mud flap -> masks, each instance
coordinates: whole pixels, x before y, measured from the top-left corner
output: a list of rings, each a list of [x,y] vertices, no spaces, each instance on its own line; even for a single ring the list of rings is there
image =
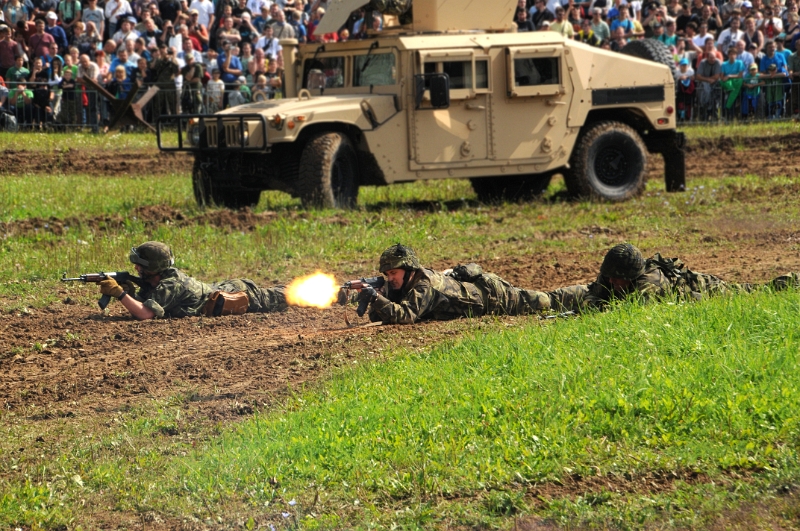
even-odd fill
[[[665,168],[665,184],[667,192],[681,192],[686,190],[686,171],[685,148],[685,137],[683,133],[675,133],[674,142],[670,149],[663,151],[663,155]]]

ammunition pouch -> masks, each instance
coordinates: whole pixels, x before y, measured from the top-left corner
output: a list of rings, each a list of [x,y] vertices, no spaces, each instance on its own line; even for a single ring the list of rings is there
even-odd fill
[[[453,268],[451,276],[457,280],[463,282],[475,282],[483,273],[482,267],[475,263],[472,263],[464,265],[459,265]]]
[[[246,313],[249,305],[249,300],[246,292],[238,292],[232,293],[218,290],[212,293],[209,297],[203,309],[203,314],[207,317],[214,317],[228,315],[240,315]]]

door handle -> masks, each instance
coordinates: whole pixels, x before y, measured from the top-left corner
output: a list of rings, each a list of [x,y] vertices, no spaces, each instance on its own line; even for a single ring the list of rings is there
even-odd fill
[[[547,102],[546,102],[548,106],[565,105],[568,103],[564,101],[554,100],[547,100]]]
[[[471,103],[467,103],[466,105],[466,109],[471,110],[485,110],[486,106]]]

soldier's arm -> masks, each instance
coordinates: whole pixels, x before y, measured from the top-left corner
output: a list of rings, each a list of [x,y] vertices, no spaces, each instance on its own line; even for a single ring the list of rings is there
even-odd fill
[[[141,302],[126,294],[120,301],[131,314],[136,318],[140,320],[146,320],[154,318],[156,314],[153,310],[146,306]]]
[[[648,302],[666,297],[672,292],[672,284],[659,268],[646,273],[641,276],[636,280],[635,285],[636,291],[644,302]]]
[[[163,318],[167,312],[179,305],[179,296],[182,288],[180,284],[168,280],[161,282],[154,288],[136,300],[137,305],[130,304],[137,307],[140,303],[144,310],[148,310],[154,315],[146,318]],[[132,297],[127,297],[122,301],[129,310],[132,309],[124,302]],[[133,314],[138,318],[137,314]]]
[[[413,324],[418,320],[425,317],[433,303],[436,293],[428,282],[418,284],[398,305],[385,298],[382,294],[378,294],[376,300],[372,302],[369,316],[372,321],[381,321],[387,324]]]

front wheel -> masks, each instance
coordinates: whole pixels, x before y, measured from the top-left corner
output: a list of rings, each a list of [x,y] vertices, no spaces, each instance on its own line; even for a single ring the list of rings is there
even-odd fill
[[[298,179],[298,193],[305,207],[337,208],[346,209],[353,208],[356,204],[358,192],[358,168],[356,152],[350,140],[345,134],[334,132],[320,134],[311,138],[303,150],[301,155]]]
[[[646,176],[647,150],[637,132],[627,125],[617,122],[601,122],[590,126],[579,138],[570,160],[570,168],[564,175],[566,185],[571,195],[578,197],[611,201],[623,201],[639,195],[644,191]]]

